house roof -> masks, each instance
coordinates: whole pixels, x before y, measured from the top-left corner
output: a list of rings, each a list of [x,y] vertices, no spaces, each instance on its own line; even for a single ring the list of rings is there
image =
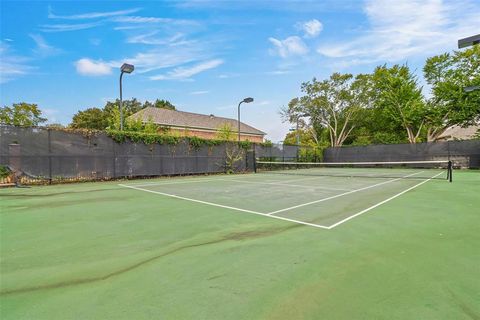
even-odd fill
[[[136,120],[140,119],[143,122],[151,121],[156,124],[164,126],[169,126],[185,128],[189,128],[213,130],[218,130],[218,128],[226,124],[230,124],[233,130],[237,131],[238,124],[237,120],[211,115],[207,115],[173,110],[151,107],[147,107],[129,117]],[[253,127],[241,122],[240,129],[241,133],[256,135],[264,135],[267,134]]]
[[[464,140],[473,139],[475,135],[480,129],[480,125],[473,125],[465,128],[458,126],[454,125],[456,126],[449,127],[443,134],[439,136],[439,140]]]

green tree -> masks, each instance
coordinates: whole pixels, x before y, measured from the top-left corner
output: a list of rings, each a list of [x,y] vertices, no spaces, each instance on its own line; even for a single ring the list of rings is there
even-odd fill
[[[452,54],[447,53],[429,58],[426,63],[423,69],[425,79],[431,86],[431,91],[432,97],[428,100],[426,117],[427,133],[427,141],[435,141],[449,127],[453,125],[468,126],[480,120],[480,90],[474,90],[468,93],[462,88],[480,86],[480,45],[476,45],[463,51],[456,51]]]
[[[97,108],[89,108],[83,111],[79,111],[72,117],[72,122],[69,126],[77,129],[81,128],[102,130],[106,129],[109,124],[108,116],[104,110]]]
[[[160,108],[172,110],[176,110],[176,108],[172,103],[167,100],[160,99],[156,99],[154,103],[147,101],[145,101],[144,105],[143,103],[143,108],[150,107]]]
[[[42,113],[36,104],[31,104],[22,102],[20,103],[15,103],[10,107],[8,106],[0,107],[0,123],[5,124],[19,126],[36,126],[48,120],[46,118],[42,117]]]
[[[390,68],[384,65],[376,68],[373,74],[373,80],[375,83],[375,103],[377,108],[379,108],[389,116],[391,120],[401,124],[407,134],[409,143],[415,143],[419,140],[423,127],[425,123],[426,107],[422,93],[422,88],[418,86],[417,78],[415,76],[406,65],[395,65]]]
[[[295,98],[290,101],[287,109],[282,110],[282,116],[293,124],[301,117],[307,117],[310,121],[305,126],[312,134],[313,139],[320,145],[326,132],[331,146],[335,147],[343,145],[351,133],[355,126],[354,121],[359,110],[365,107],[365,103],[364,95],[357,94],[367,87],[356,84],[360,80],[349,74],[334,73],[326,80],[318,81],[314,78],[311,82],[306,82],[302,84],[301,89],[305,95],[300,98]]]
[[[224,123],[224,124],[220,126],[217,130],[216,137],[218,140],[227,141],[235,141],[237,137],[237,132],[233,130],[232,126],[228,123]]]

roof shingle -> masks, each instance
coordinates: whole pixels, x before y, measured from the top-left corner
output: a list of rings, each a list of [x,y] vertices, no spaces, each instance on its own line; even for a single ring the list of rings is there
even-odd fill
[[[164,126],[170,126],[186,128],[192,128],[214,130],[218,130],[218,128],[226,124],[230,124],[233,130],[237,131],[238,124],[237,120],[209,115],[186,112],[152,107],[147,107],[132,115],[131,118],[136,120],[140,119],[144,122],[151,121],[156,124]],[[240,128],[241,133],[259,135],[265,135],[265,133],[242,122]]]

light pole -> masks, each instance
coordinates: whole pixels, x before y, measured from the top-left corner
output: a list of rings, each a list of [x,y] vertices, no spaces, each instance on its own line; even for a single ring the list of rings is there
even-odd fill
[[[476,35],[458,40],[458,47],[459,49],[475,45],[480,44],[480,34]],[[480,90],[480,86],[469,86],[463,88],[464,92],[468,93],[473,91]]]
[[[124,124],[123,117],[123,109],[122,90],[122,82],[123,74],[126,73],[130,74],[131,73],[134,71],[134,65],[133,65],[125,63],[120,67],[121,71],[119,83],[120,83],[120,130],[123,131],[123,122]]]
[[[250,97],[248,97],[244,99],[238,104],[238,141],[239,143],[241,138],[240,133],[240,105],[243,103],[250,103],[254,101],[254,99]]]

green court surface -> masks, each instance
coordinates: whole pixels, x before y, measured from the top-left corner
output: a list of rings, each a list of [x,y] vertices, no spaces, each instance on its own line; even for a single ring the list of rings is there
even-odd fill
[[[185,177],[58,185],[0,190],[0,319],[480,319],[480,172],[455,170],[453,184],[444,179],[444,171],[429,169],[427,173],[405,169],[371,177],[357,175],[353,168],[345,176],[271,173]]]

